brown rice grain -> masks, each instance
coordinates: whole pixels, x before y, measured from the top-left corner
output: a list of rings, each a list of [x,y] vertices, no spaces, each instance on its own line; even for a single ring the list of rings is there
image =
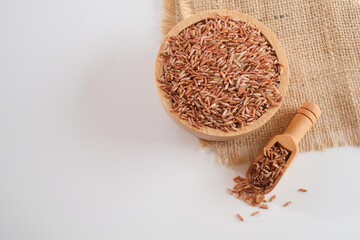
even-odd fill
[[[264,209],[268,209],[268,205],[267,204],[263,204],[259,206],[261,207],[260,208]]]
[[[256,211],[252,213],[251,216],[253,216],[257,215],[260,211]]]
[[[243,217],[238,213],[237,215],[240,220],[243,221],[244,221]]]
[[[276,199],[276,195],[274,195],[267,201],[272,202]]]

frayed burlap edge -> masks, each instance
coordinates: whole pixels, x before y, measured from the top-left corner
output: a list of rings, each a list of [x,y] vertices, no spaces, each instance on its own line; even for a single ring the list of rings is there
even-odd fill
[[[193,0],[163,0],[163,17],[161,29],[162,30],[162,34],[165,35],[169,32],[172,27],[176,25],[177,22],[194,14],[195,13],[194,2]]]
[[[173,26],[175,26],[176,22],[176,15],[175,0],[163,0],[163,5],[162,22],[161,26],[162,34],[165,35],[170,31]]]
[[[262,148],[266,143],[263,144],[263,146],[254,144],[240,144],[232,141],[228,142],[212,142],[200,139],[199,142],[202,147],[216,146],[219,161],[225,165],[232,165],[240,163],[238,159],[244,160],[241,163],[248,163],[255,159],[257,155],[261,152]],[[323,150],[326,148],[330,148],[349,145],[350,146],[360,146],[360,129],[352,130],[347,129],[338,132],[334,132],[324,133],[317,135],[313,138],[309,139],[303,139],[299,144],[299,152],[306,152],[314,150]],[[234,149],[238,149],[238,151],[234,151]]]

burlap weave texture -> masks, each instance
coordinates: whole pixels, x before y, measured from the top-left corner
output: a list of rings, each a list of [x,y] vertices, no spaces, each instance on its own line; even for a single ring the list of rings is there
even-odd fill
[[[244,138],[225,142],[215,142],[220,161],[225,164],[233,164],[251,161],[271,137],[284,131],[299,107],[306,101],[312,101],[321,107],[323,113],[319,120],[303,139],[299,145],[301,151],[319,150],[331,147],[347,145],[360,146],[360,1],[354,0],[330,0],[322,1],[300,0],[281,0],[277,1],[259,0],[169,0],[164,0],[164,4],[172,4],[175,9],[173,13],[174,23],[196,12],[213,9],[225,9],[236,10],[252,16],[261,21],[273,31],[280,41],[286,52],[289,61],[290,71],[290,82],[283,105],[270,121],[262,128]],[[163,25],[163,32],[167,31],[172,25]]]

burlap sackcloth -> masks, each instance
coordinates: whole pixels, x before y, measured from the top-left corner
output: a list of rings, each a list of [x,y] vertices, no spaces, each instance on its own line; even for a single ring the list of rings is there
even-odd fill
[[[307,100],[318,104],[323,112],[318,121],[302,140],[299,145],[300,151],[320,150],[331,147],[347,145],[360,146],[360,0],[326,0],[322,1],[304,0],[281,0],[277,1],[255,0],[164,0],[164,11],[162,30],[164,35],[180,20],[200,11],[215,9],[225,9],[236,10],[255,17],[269,27],[279,39],[286,52],[289,61],[290,71],[290,80],[285,99],[281,107],[270,121],[257,131],[241,139],[214,143],[202,141],[203,144],[215,144],[220,162],[227,164],[235,164],[252,161],[269,139],[273,136],[283,132],[302,103]]]

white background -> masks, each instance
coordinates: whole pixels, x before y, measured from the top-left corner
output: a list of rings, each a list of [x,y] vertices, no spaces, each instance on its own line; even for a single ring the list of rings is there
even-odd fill
[[[0,5],[0,240],[105,239],[337,239],[359,239],[360,199],[359,189],[360,149],[351,147],[329,149],[325,151],[300,154],[274,192],[279,196],[268,209],[253,217],[249,216],[255,209],[227,194],[226,188],[233,186],[232,177],[244,173],[246,167],[230,168],[220,165],[212,149],[201,150],[196,138],[183,131],[170,120],[160,105],[154,85],[154,62],[160,42],[161,0],[126,1],[116,0],[8,1],[1,0]],[[234,216],[240,212],[246,219],[242,223]],[[285,209],[281,205],[290,199],[294,203]],[[309,193],[298,193],[300,187],[309,188]]]

